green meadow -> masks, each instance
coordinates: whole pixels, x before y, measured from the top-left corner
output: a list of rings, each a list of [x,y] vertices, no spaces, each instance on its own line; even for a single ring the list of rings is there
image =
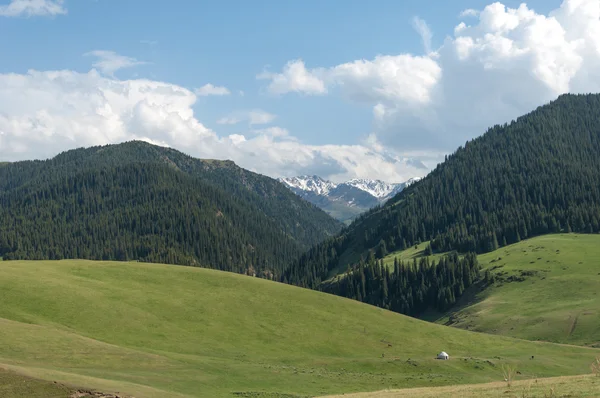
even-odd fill
[[[490,286],[465,297],[451,313],[439,318],[438,322],[466,329],[526,339],[600,347],[600,235],[569,234],[543,236],[520,242],[480,256],[479,260],[484,270],[489,270],[495,281]]]
[[[591,363],[600,351],[589,348],[528,341],[476,333],[425,322],[339,297],[250,277],[206,269],[152,264],[80,261],[0,261],[0,290],[3,296],[0,311],[0,368],[39,379],[41,388],[51,388],[44,381],[142,397],[299,397],[413,387],[428,387],[502,380],[502,366],[511,365],[518,369],[523,378],[589,374]],[[450,361],[438,361],[433,358],[442,349],[451,355]],[[7,397],[28,396],[17,392]]]

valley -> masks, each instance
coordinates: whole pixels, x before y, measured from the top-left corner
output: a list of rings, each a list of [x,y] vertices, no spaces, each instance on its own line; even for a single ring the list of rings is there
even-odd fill
[[[347,224],[364,212],[376,206],[384,203],[407,187],[420,180],[420,178],[412,178],[402,183],[389,183],[379,180],[355,179],[338,184],[325,180],[318,176],[300,176],[289,178],[278,179],[293,192],[304,199],[314,204],[336,219]]]
[[[0,398],[600,398],[600,0],[493,0],[348,2],[316,1],[0,0],[0,53],[4,56],[0,73]]]
[[[290,181],[284,182],[243,169],[230,161],[193,158],[181,152],[139,141],[71,150],[47,160],[6,163],[0,169],[0,341],[0,392],[9,398],[32,397],[232,397],[297,398],[357,393],[361,396],[496,396],[520,396],[526,387],[528,396],[544,396],[552,386],[560,386],[562,395],[592,396],[598,378],[585,376],[600,371],[599,309],[600,243],[599,95],[565,95],[508,124],[496,126],[455,152],[423,179],[402,185],[360,180],[337,185],[317,178],[292,180],[305,193],[292,191]],[[375,206],[344,225],[311,201],[310,194],[326,201],[341,187],[348,190],[339,205],[369,194]],[[441,350],[450,354],[450,360],[435,359]]]

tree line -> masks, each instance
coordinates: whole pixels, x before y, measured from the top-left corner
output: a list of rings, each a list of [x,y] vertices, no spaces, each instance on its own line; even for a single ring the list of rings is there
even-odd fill
[[[451,307],[475,281],[479,279],[480,268],[475,253],[469,253],[461,257],[455,252],[442,257],[436,262],[428,257],[416,258],[411,262],[405,262],[394,259],[393,267],[385,265],[383,260],[376,259],[372,251],[366,261],[362,260],[356,265],[340,276],[331,281],[327,281],[320,285],[320,290],[352,299],[411,316],[419,316],[428,310],[445,311]]]

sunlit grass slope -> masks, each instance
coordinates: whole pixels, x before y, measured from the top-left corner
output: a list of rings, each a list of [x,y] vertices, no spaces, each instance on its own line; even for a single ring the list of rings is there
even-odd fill
[[[406,263],[412,263],[413,259],[418,259],[425,256],[426,249],[429,244],[429,241],[410,247],[401,251],[397,251],[389,254],[383,259],[385,265],[392,267],[396,258],[398,261]],[[429,256],[431,260],[437,261],[447,253],[435,253]]]
[[[479,260],[484,269],[490,269],[496,280],[493,286],[460,303],[463,307],[453,315],[453,325],[463,328],[533,340],[543,340],[563,343],[600,346],[600,235],[561,234],[538,237],[515,244],[481,256]],[[437,321],[444,324],[449,320],[447,316]]]
[[[138,397],[247,396],[283,397],[308,396],[397,388],[497,381],[502,375],[501,366],[508,363],[517,366],[524,377],[570,375],[588,373],[590,364],[600,351],[593,349],[524,341],[469,332],[416,320],[343,298],[254,278],[212,270],[152,264],[79,261],[54,262],[0,262],[0,366],[46,380],[94,388],[106,392],[121,391]],[[441,350],[448,351],[451,361],[437,361],[432,358]]]
[[[29,398],[68,398],[73,392],[71,389],[63,385],[57,384],[50,381],[41,380],[17,374],[17,373],[0,368],[0,397],[5,398],[20,398],[24,397]]]
[[[572,397],[581,398],[585,397],[596,398],[600,395],[600,377],[592,375],[577,376],[515,381],[509,387],[506,382],[500,382],[481,384],[426,388],[419,388],[361,393],[339,396],[330,396],[326,398],[406,398],[410,397],[417,398],[449,397],[472,398],[537,398]]]

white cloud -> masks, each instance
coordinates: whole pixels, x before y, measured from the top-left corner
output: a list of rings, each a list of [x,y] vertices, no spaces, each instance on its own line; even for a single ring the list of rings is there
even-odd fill
[[[117,71],[121,69],[147,64],[147,63],[131,57],[120,55],[112,51],[98,50],[94,50],[83,55],[97,57],[97,61],[92,65],[96,68],[108,75],[112,76]]]
[[[330,68],[320,68],[307,70],[302,61],[290,61],[285,67],[281,74],[262,73],[258,79],[271,79],[268,89],[271,93],[282,94],[295,91],[310,94],[323,94],[328,92],[327,86],[339,88],[349,98],[362,102],[396,102],[401,99],[409,102],[424,103],[430,101],[430,92],[441,77],[441,68],[430,56],[415,56],[408,54],[395,55],[379,55],[373,60],[359,60],[343,64]]]
[[[338,86],[346,96],[359,102],[374,103],[393,103],[402,102],[420,104],[425,104],[431,101],[431,93],[441,77],[441,69],[437,63],[429,57],[414,56],[407,54],[396,55],[398,56],[381,55],[372,60],[360,60],[339,65],[329,69],[324,73],[329,83],[333,86]]]
[[[232,125],[240,123],[246,121],[250,125],[260,125],[269,124],[274,121],[277,116],[267,112],[259,109],[256,109],[248,111],[243,111],[235,112],[216,121],[219,124],[228,125]]]
[[[477,18],[472,26],[461,21],[454,30],[454,35],[446,38],[441,48],[425,56],[417,56],[412,54],[380,55],[371,60],[357,60],[332,67],[307,69],[302,65],[303,74],[318,77],[324,84],[321,92],[334,93],[334,86],[347,98],[372,106],[377,138],[387,147],[410,149],[437,149],[451,151],[466,140],[479,135],[494,124],[508,122],[567,92],[600,92],[600,0],[564,0],[561,6],[547,15],[537,13],[523,4],[516,8],[509,8],[498,2],[489,5],[480,11],[470,9],[462,13],[464,17]],[[415,24],[423,34],[425,45],[430,36],[424,24]],[[272,80],[280,92],[286,92],[284,79]],[[290,73],[287,65],[281,75],[270,75],[276,78]]]
[[[226,87],[220,86],[215,86],[209,83],[195,90],[195,93],[200,96],[221,96],[230,95],[230,91]]]
[[[328,145],[320,146],[303,144],[287,130],[279,126],[249,130],[228,136],[221,136],[205,126],[195,117],[193,109],[197,99],[196,93],[177,85],[149,80],[119,80],[93,70],[87,73],[79,73],[72,71],[30,71],[26,74],[0,74],[0,160],[16,160],[49,157],[70,148],[120,142],[137,139],[182,150],[195,156],[205,158],[232,159],[242,167],[276,177],[310,173],[337,180],[359,177],[373,177],[394,181],[402,181],[415,175],[423,175],[428,171],[415,160],[383,148],[373,139],[358,145]],[[255,110],[245,114],[246,121],[257,125],[271,120],[275,117],[265,112]]]
[[[217,120],[217,124],[226,125],[234,125],[239,123],[242,122],[242,119],[238,117],[230,115],[219,119]]]
[[[423,44],[426,55],[432,52],[432,39],[433,35],[430,28],[424,20],[418,17],[414,17],[412,21],[413,27],[421,37]]]
[[[8,5],[0,5],[0,16],[9,17],[16,17],[23,16],[27,17],[38,16],[51,16],[68,14],[64,4],[64,0],[12,0]]]
[[[249,124],[252,125],[268,124],[272,122],[276,117],[276,116],[267,112],[259,110],[253,110],[249,112]]]
[[[309,72],[306,68],[302,60],[295,60],[287,63],[284,67],[282,73],[276,74],[265,72],[258,75],[256,79],[266,79],[271,81],[268,87],[269,92],[276,94],[283,94],[291,92],[296,92],[313,95],[320,95],[326,93],[325,83],[313,72]]]
[[[474,9],[465,9],[460,13],[460,17],[476,17],[479,15],[479,11]]]

